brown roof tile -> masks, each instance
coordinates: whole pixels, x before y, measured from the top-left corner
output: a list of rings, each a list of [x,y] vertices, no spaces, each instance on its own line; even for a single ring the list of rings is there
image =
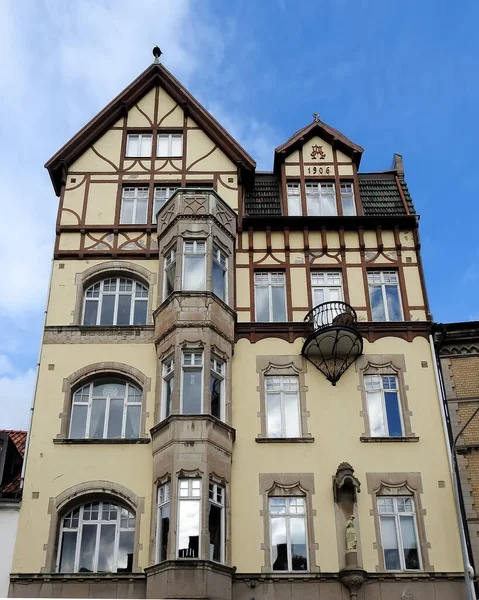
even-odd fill
[[[0,433],[8,434],[10,438],[14,443],[17,449],[23,458],[24,456],[26,443],[27,433],[26,431],[18,430],[8,430],[2,429],[4,430],[0,430]]]

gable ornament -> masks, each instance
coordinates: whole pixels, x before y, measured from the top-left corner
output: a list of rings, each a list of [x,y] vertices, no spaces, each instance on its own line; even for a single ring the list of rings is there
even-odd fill
[[[317,144],[312,146],[311,157],[315,161],[319,155],[320,160],[321,159],[325,159],[326,155],[324,151],[323,150],[323,146]]]

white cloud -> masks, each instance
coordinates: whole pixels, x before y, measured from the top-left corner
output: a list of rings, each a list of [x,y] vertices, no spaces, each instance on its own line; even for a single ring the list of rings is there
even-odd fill
[[[27,429],[29,424],[29,409],[31,405],[35,378],[35,371],[32,369],[12,376],[0,376],[0,429]]]

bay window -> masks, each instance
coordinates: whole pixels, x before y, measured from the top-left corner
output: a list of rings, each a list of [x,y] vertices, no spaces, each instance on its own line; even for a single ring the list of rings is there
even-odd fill
[[[206,284],[206,242],[197,240],[185,240],[183,248],[183,290],[192,291],[204,291]]]
[[[209,482],[209,501],[208,524],[210,539],[210,550],[209,559],[217,562],[224,563],[224,550],[225,528],[224,517],[225,491],[224,487],[216,483]]]
[[[164,205],[178,188],[178,186],[155,186],[154,191],[154,198],[153,219],[153,223],[157,223],[157,214]]]
[[[213,246],[212,276],[212,277],[213,279],[213,291],[219,298],[225,302],[227,301],[227,276],[228,272],[227,267],[227,255],[216,246]]]
[[[200,550],[201,497],[201,479],[180,479],[178,483],[178,508],[177,539],[177,558],[198,558]]]
[[[176,247],[170,249],[164,258],[164,300],[174,291],[174,287],[176,272]]]
[[[168,541],[170,518],[170,481],[158,487],[158,500],[157,523],[157,562],[167,560]]]
[[[213,355],[211,359],[210,380],[210,390],[211,414],[219,419],[224,419],[224,389],[225,367],[225,363]]]
[[[174,358],[175,357],[171,356],[163,361],[163,401],[162,412],[163,418],[167,417],[171,414],[172,410],[172,404],[174,388]]]
[[[184,351],[182,355],[182,375],[181,398],[181,414],[201,414],[203,411],[203,353],[200,349],[196,351]]]

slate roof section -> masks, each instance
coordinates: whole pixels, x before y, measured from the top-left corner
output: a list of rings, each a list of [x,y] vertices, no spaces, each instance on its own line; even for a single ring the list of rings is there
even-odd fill
[[[281,216],[281,203],[280,186],[278,178],[269,174],[256,174],[255,180],[252,188],[246,189],[245,194],[245,212],[249,217]]]

